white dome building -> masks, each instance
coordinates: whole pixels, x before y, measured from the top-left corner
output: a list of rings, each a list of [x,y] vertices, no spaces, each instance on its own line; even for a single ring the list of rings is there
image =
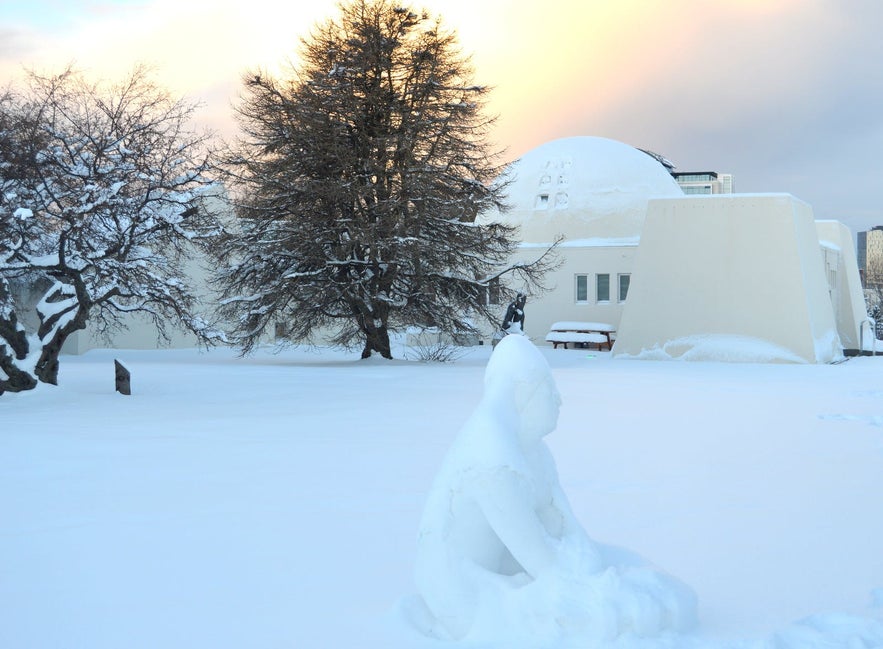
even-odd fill
[[[532,261],[560,236],[561,266],[546,278],[549,293],[528,297],[523,331],[532,339],[598,343],[617,339],[614,357],[768,361],[829,362],[867,348],[864,337],[867,321],[849,230],[838,222],[814,222],[811,207],[788,194],[759,194],[687,196],[660,161],[645,152],[619,142],[597,137],[574,137],[549,142],[527,153],[510,168],[509,213],[487,213],[481,218],[517,226],[521,243],[515,260]],[[550,334],[554,328],[569,331]]]
[[[512,211],[492,218],[520,227],[521,241],[533,243],[550,242],[560,233],[571,243],[584,240],[626,240],[633,243],[640,236],[649,197],[683,197],[683,191],[663,166],[653,157],[631,146],[605,138],[584,136],[554,140],[533,149],[513,164],[510,170],[511,185],[508,192]]]
[[[553,323],[561,321],[587,321],[607,324],[617,330],[630,281],[634,257],[646,213],[648,199],[655,197],[684,197],[682,190],[661,163],[646,153],[623,143],[605,138],[582,136],[550,141],[530,151],[512,165],[509,172],[509,212],[484,214],[482,219],[501,222],[518,227],[521,242],[520,258],[531,260],[560,236],[564,239],[560,249],[562,266],[545,279],[551,291],[541,296],[529,296],[526,308],[525,332],[536,341],[542,341]]]

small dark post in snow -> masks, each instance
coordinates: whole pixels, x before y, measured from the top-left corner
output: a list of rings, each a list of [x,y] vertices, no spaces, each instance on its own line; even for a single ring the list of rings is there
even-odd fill
[[[116,391],[124,395],[131,395],[130,376],[129,370],[122,365],[117,359],[114,360],[115,372],[115,387]]]

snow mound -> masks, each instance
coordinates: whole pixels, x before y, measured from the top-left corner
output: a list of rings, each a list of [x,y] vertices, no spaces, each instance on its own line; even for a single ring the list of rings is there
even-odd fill
[[[883,647],[883,622],[868,618],[842,614],[814,615],[790,626],[786,630],[775,633],[768,644],[773,649],[828,649],[838,647],[845,649],[858,648],[876,648]]]
[[[715,334],[704,334],[681,337],[667,341],[661,346],[644,349],[639,354],[617,354],[616,358],[648,360],[672,360],[769,363],[776,362],[806,363],[804,359],[788,349],[761,339],[747,336]]]
[[[427,498],[419,533],[415,571],[419,595],[404,600],[401,611],[426,636],[512,647],[536,647],[567,640],[593,644],[627,636],[649,638],[691,627],[695,621],[696,597],[690,589],[625,550],[601,546],[590,539],[576,519],[559,482],[554,459],[542,438],[557,426],[560,398],[545,358],[526,337],[506,336],[496,347],[486,367],[483,398],[452,444]]]

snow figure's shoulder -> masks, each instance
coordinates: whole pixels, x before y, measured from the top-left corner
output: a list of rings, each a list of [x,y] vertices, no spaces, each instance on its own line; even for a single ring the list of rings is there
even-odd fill
[[[516,426],[511,408],[504,405],[485,398],[467,420],[454,442],[449,449],[444,462],[444,472],[451,476],[458,473],[461,478],[473,477],[478,473],[507,469],[518,471],[524,471],[524,459],[515,430]]]

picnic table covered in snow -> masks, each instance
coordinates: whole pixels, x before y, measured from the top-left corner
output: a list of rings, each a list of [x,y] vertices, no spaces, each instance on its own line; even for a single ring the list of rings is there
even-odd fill
[[[615,333],[615,327],[609,323],[576,321],[559,321],[552,324],[545,340],[552,343],[555,349],[561,343],[566,350],[568,343],[587,345],[597,345],[599,350],[606,344],[608,350],[612,349],[611,333]]]

